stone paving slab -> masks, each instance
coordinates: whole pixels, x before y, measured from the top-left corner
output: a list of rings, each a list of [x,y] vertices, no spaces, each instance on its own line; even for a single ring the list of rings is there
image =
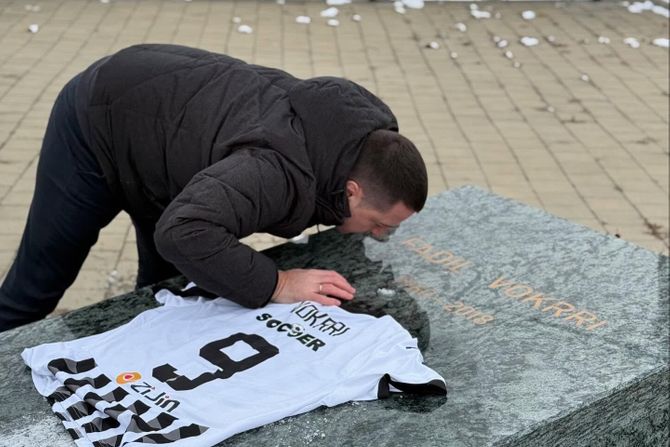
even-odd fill
[[[54,0],[38,2],[0,0],[0,275],[5,276],[17,248],[31,198],[41,140],[54,99],[65,82],[97,58],[138,42],[159,42],[189,45],[229,54],[258,64],[280,67],[300,77],[323,75],[345,76],[367,87],[387,102],[399,118],[401,131],[417,143],[428,165],[431,194],[466,184],[476,185],[667,255],[669,244],[668,50],[650,44],[654,38],[668,37],[668,19],[651,12],[632,14],[618,2],[479,2],[478,9],[491,11],[492,19],[474,20],[467,3],[427,3],[424,9],[398,14],[389,2],[358,2],[340,7],[339,27],[329,27],[319,15],[326,2],[288,0],[284,6],[270,1],[114,1]],[[133,289],[137,258],[134,233],[127,215],[122,214],[103,230],[79,276],[56,310],[62,312]],[[284,242],[279,238],[259,234],[245,241],[260,250]],[[524,35],[538,38],[539,45],[527,48],[518,42]],[[254,28],[252,34],[240,34],[233,17]],[[522,19],[520,13],[529,8],[538,14],[532,22]],[[626,37],[637,37],[641,47],[635,49],[623,43]],[[313,17],[310,26],[295,23],[298,14]],[[37,34],[27,31],[31,24],[40,25]],[[509,43],[504,49],[495,44],[504,39]],[[598,43],[599,37],[609,37],[609,44]],[[353,14],[361,14],[361,22],[350,20]],[[27,10],[27,4],[39,6],[39,11]]]

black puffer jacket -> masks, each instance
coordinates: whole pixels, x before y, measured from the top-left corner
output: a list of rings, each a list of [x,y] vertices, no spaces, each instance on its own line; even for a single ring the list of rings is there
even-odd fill
[[[349,215],[345,190],[346,179],[368,134],[378,128],[397,130],[396,118],[385,104],[359,85],[342,79],[326,77],[301,80],[277,69],[251,65],[227,56],[191,48],[169,45],[136,45],[96,62],[80,78],[77,110],[80,123],[112,189],[118,193],[131,217],[158,221],[154,238],[160,254],[203,288],[252,308],[266,304],[277,283],[277,268],[270,259],[237,241],[257,231],[284,237],[293,237],[312,224],[336,224]]]

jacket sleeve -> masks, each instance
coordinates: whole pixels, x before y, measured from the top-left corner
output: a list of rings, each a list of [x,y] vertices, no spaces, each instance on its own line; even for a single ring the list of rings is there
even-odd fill
[[[277,283],[277,268],[273,261],[266,256],[239,242],[239,239],[281,221],[289,212],[294,196],[294,189],[281,156],[269,150],[241,149],[195,175],[183,190],[168,206],[157,223],[154,238],[158,252],[188,278],[204,289],[250,308],[261,307],[269,301]]]

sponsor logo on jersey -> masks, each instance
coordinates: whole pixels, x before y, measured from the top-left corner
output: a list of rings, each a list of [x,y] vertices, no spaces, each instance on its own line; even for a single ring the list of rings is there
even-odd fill
[[[124,372],[116,376],[116,382],[119,384],[124,384],[128,383],[135,382],[141,379],[142,375],[138,372]]]
[[[155,405],[161,408],[167,409],[167,412],[171,412],[179,406],[180,402],[175,399],[171,399],[169,395],[164,392],[160,392],[156,388],[146,381],[142,381],[141,383],[135,383],[130,386],[131,389],[153,403]]]

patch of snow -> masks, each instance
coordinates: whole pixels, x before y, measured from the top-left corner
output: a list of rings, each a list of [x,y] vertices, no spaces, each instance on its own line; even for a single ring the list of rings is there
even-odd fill
[[[333,7],[331,7],[321,11],[320,16],[323,17],[333,18],[337,16],[339,12],[338,8]]]
[[[238,30],[239,33],[246,34],[250,34],[253,32],[253,28],[251,26],[247,25],[240,25],[237,30]]]
[[[476,19],[487,19],[491,17],[491,13],[487,11],[481,11],[477,9],[473,10],[471,10],[471,16],[475,18]]]
[[[623,40],[624,43],[632,48],[636,49],[640,47],[640,43],[639,42],[636,38],[632,37],[628,37]]]
[[[657,38],[652,41],[653,45],[655,45],[664,48],[669,48],[669,39],[667,38]]]
[[[641,13],[644,11],[650,11],[656,14],[661,15],[668,19],[669,15],[669,10],[661,5],[655,5],[651,0],[647,0],[643,2],[635,2],[631,4],[627,4],[622,3],[623,6],[627,7],[628,11],[632,13]]]
[[[389,296],[394,296],[396,295],[396,291],[392,289],[382,288],[378,288],[377,290],[377,294],[384,296],[391,297]]]
[[[401,14],[405,14],[406,12],[404,5],[402,1],[395,1],[394,4],[394,8],[395,12]]]
[[[530,47],[535,46],[539,44],[539,40],[537,38],[528,36],[525,36],[520,39],[520,43],[527,47]]]
[[[402,3],[407,7],[413,9],[420,9],[424,8],[424,0],[402,0]]]
[[[536,14],[534,11],[530,10],[526,10],[521,13],[522,18],[526,20],[532,20],[536,18]]]

